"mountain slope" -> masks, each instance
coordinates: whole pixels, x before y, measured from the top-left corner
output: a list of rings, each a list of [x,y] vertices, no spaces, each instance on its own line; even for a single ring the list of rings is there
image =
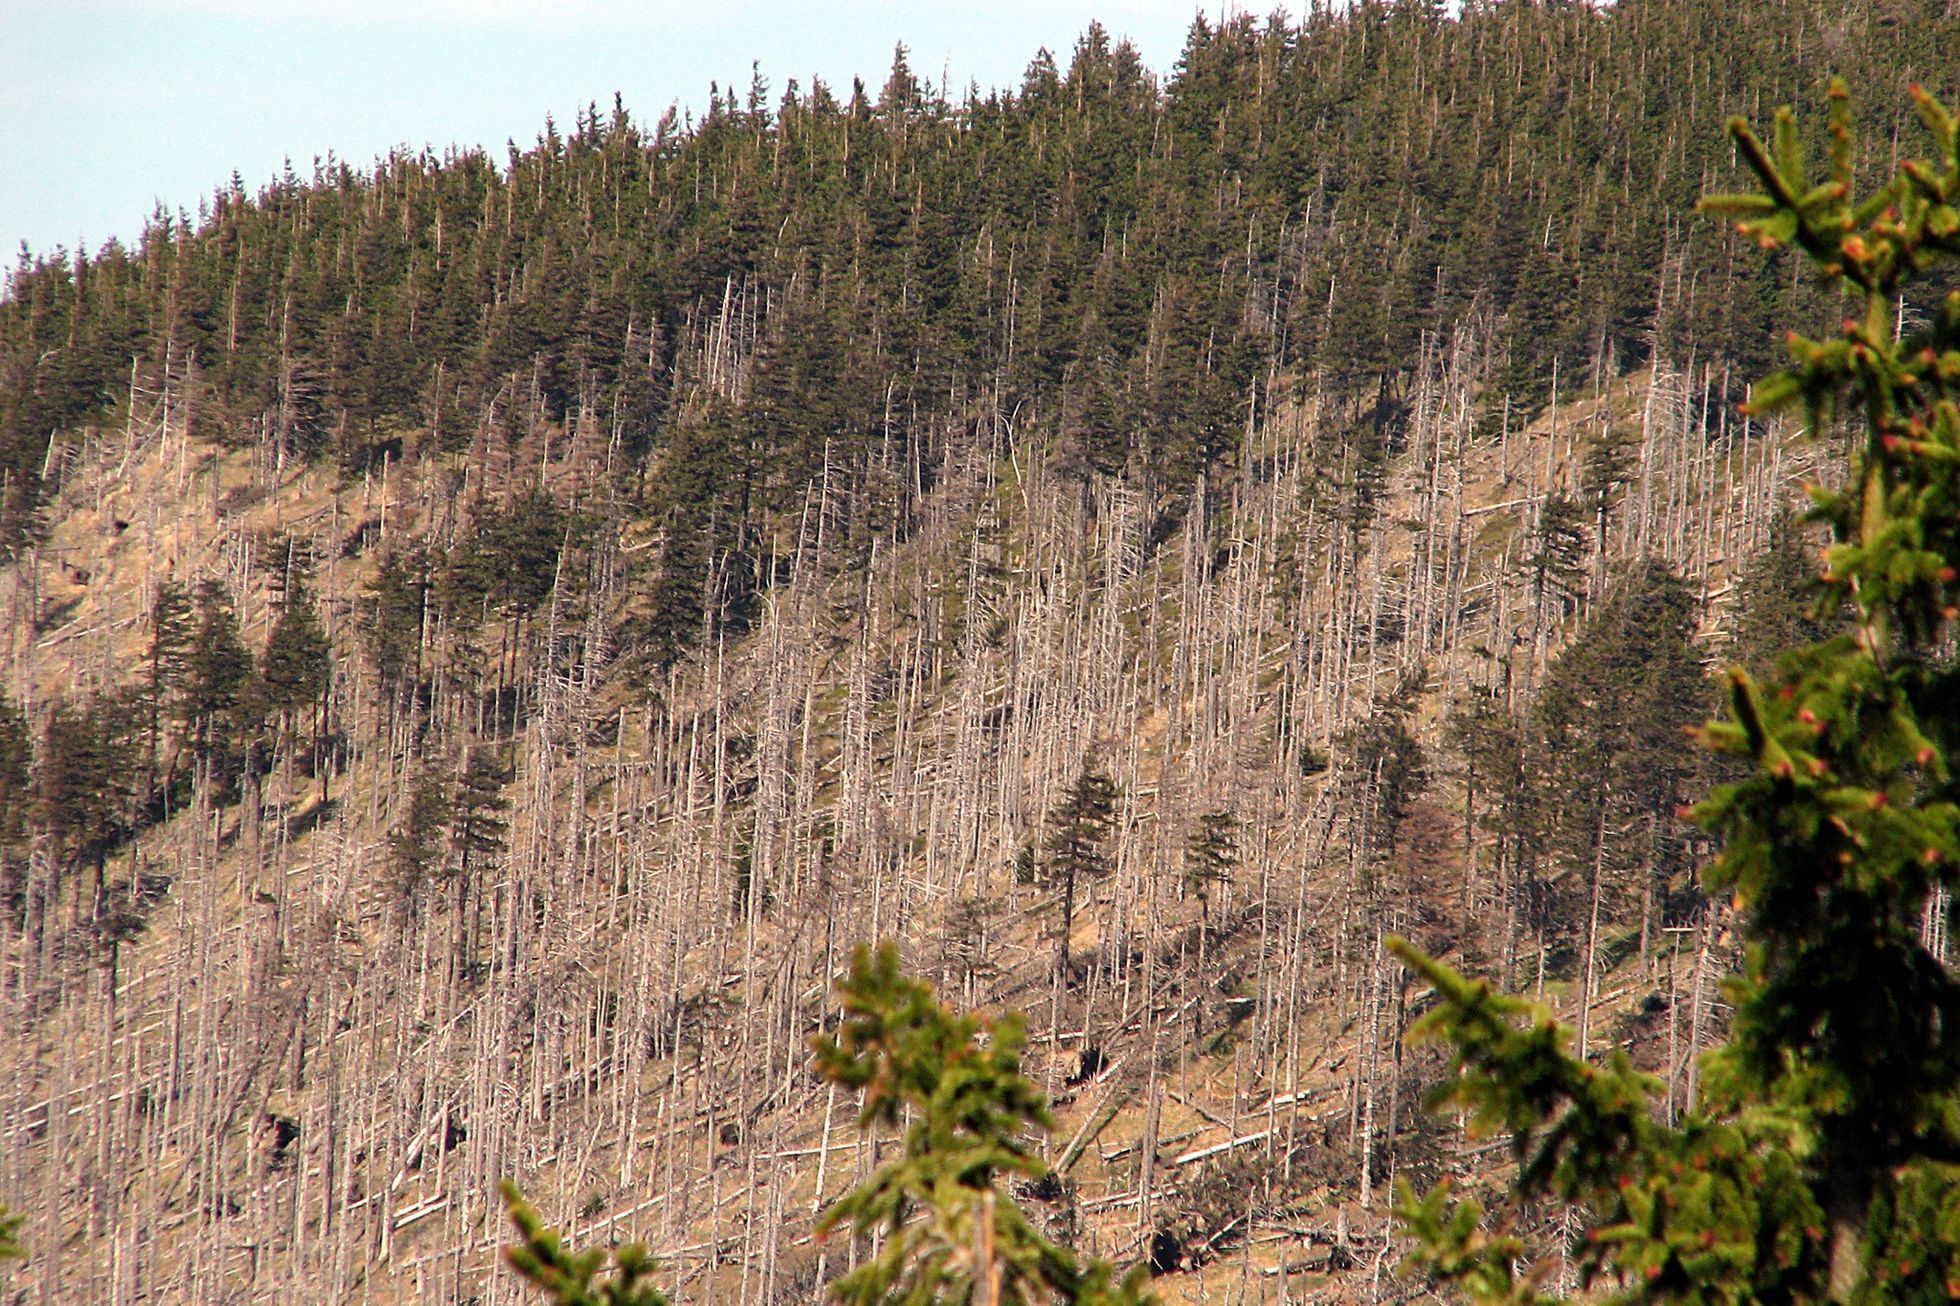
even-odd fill
[[[1201,31],[1165,90],[1092,33],[1065,76],[1037,62],[1020,94],[954,109],[896,72],[882,96],[725,105],[699,127],[641,137],[623,114],[512,160],[407,161],[225,199],[199,231],[157,230],[137,254],[21,270],[0,316],[13,558],[5,573],[7,694],[33,724],[26,816],[5,835],[0,1197],[31,1215],[24,1284],[85,1300],[514,1300],[494,1264],[497,1179],[514,1176],[580,1239],[647,1238],[688,1300],[805,1300],[854,1253],[810,1241],[813,1211],[871,1163],[853,1111],[809,1076],[805,1046],[852,943],[890,936],[952,995],[1029,1011],[1036,1072],[1063,1105],[1046,1218],[1101,1254],[1178,1261],[1167,1295],[1384,1292],[1383,1187],[1395,1172],[1484,1164],[1444,1142],[1414,1109],[1434,1066],[1399,1049],[1415,995],[1379,947],[1396,930],[1542,993],[1691,1092],[1724,958],[1721,916],[1689,886],[1696,846],[1671,813],[1694,774],[1672,720],[1613,757],[1580,706],[1725,651],[1736,606],[1787,600],[1751,577],[1814,453],[1730,413],[1780,282],[1729,270],[1719,236],[1678,216],[1719,162],[1704,115],[1789,93],[1823,59],[1889,60],[1947,19],[1849,8],[1668,5],[1433,12],[1367,7],[1292,29]],[[1048,831],[1070,783],[1099,765],[1119,791],[1106,874],[1078,885],[1069,939]],[[317,609],[334,661],[308,694],[281,699],[267,645],[289,615]],[[1211,873],[1188,869],[1208,813],[1237,828]],[[1672,613],[1697,646],[1642,639],[1632,613]],[[1724,55],[1657,79],[1650,62],[1705,41]],[[226,671],[225,611],[256,671]],[[169,585],[192,614],[159,639]],[[93,805],[55,780],[100,776]]]

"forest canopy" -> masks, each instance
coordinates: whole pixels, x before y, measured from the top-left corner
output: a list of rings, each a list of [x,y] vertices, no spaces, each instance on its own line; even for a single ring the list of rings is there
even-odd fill
[[[1368,3],[1337,12],[1317,5],[1296,23],[1196,19],[1177,67],[1161,80],[1097,27],[1061,62],[1041,52],[1017,89],[958,99],[913,74],[901,48],[881,88],[766,83],[717,91],[699,121],[642,123],[618,102],[510,152],[395,153],[362,170],[335,160],[248,191],[237,179],[189,215],[158,211],[133,246],[20,258],[0,311],[0,540],[29,539],[62,443],[84,428],[132,422],[141,397],[163,391],[197,430],[359,470],[400,449],[409,432],[456,450],[501,427],[516,438],[541,425],[708,479],[718,498],[781,508],[830,461],[862,474],[870,445],[924,442],[982,392],[1004,411],[1057,420],[1079,465],[1173,489],[1231,447],[1269,377],[1309,380],[1375,417],[1405,389],[1420,338],[1473,313],[1497,318],[1509,390],[1523,399],[1663,353],[1719,348],[1743,376],[1758,370],[1771,323],[1803,319],[1811,303],[1776,260],[1737,262],[1718,233],[1682,218],[1693,198],[1735,166],[1712,124],[1808,89],[1828,69],[1867,87],[1882,140],[1907,81],[1937,81],[1958,34],[1950,7],[1918,2],[1909,16],[1843,0],[1721,7],[1676,0],[1591,5]],[[682,515],[709,552],[728,547],[728,523]],[[717,360],[754,349],[740,385],[716,376]]]

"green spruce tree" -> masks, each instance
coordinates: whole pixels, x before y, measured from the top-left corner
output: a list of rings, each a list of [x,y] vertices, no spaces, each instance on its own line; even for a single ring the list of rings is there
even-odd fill
[[[1781,652],[1822,640],[1829,626],[1816,616],[1814,551],[1806,550],[1798,522],[1789,511],[1781,511],[1772,520],[1768,538],[1760,551],[1744,566],[1736,581],[1737,610],[1728,657],[1760,680],[1772,674]]]
[[[212,762],[228,754],[240,724],[240,707],[246,703],[255,663],[240,637],[230,596],[221,583],[210,579],[198,587],[196,624],[185,658],[184,688],[177,709],[201,761]]]
[[[1101,769],[1099,760],[1091,755],[1061,801],[1050,813],[1044,848],[1048,878],[1061,884],[1062,896],[1057,966],[1065,977],[1070,969],[1070,943],[1080,885],[1092,885],[1110,869],[1106,845],[1112,832],[1119,789]]]
[[[413,913],[423,884],[432,876],[445,876],[447,867],[445,841],[454,810],[452,787],[442,770],[425,762],[419,766],[411,783],[407,808],[389,834],[389,867],[395,886]]]
[[[91,920],[101,905],[106,886],[106,866],[111,852],[132,829],[132,802],[140,765],[134,707],[125,697],[110,695],[94,698],[81,707],[57,702],[48,714],[38,754],[35,787],[41,827],[46,830],[63,862],[73,871],[94,871]],[[74,909],[79,919],[84,895],[78,891]]]
[[[504,1249],[505,1262],[559,1306],[669,1306],[670,1298],[654,1285],[644,1282],[658,1267],[641,1243],[630,1243],[612,1249],[609,1263],[607,1250],[596,1248],[575,1254],[567,1251],[556,1231],[547,1229],[513,1183],[506,1181],[499,1186],[521,1241]]]
[[[4,1266],[6,1262],[25,1259],[25,1250],[19,1240],[19,1230],[25,1218],[10,1212],[6,1206],[0,1204],[0,1266]]]
[[[31,729],[24,713],[4,693],[0,691],[0,855],[21,844],[25,838],[33,800],[32,778],[33,746]]]
[[[1237,816],[1226,808],[1203,812],[1187,838],[1184,861],[1184,883],[1199,900],[1202,919],[1209,924],[1210,894],[1219,887],[1229,884],[1240,859],[1238,839],[1239,822]]]
[[[453,845],[459,856],[461,873],[465,878],[486,859],[503,852],[508,831],[507,813],[512,804],[503,791],[512,779],[511,773],[498,760],[495,751],[485,745],[470,750],[466,764],[452,791],[454,812]]]
[[[412,687],[421,677],[424,627],[430,589],[425,558],[396,547],[383,556],[368,595],[370,616],[367,626],[376,667],[384,693],[392,704],[404,689]]]
[[[296,739],[306,715],[323,705],[331,679],[332,650],[319,621],[311,591],[303,576],[295,575],[286,586],[278,617],[260,663],[258,681],[261,709],[275,724],[280,740]]]
[[[188,590],[172,582],[160,584],[150,609],[150,639],[145,665],[147,726],[145,796],[155,802],[166,782],[162,772],[163,727],[172,702],[182,697],[194,629],[195,610]]]
[[[844,1017],[836,1033],[813,1038],[818,1073],[840,1085],[863,1091],[860,1129],[902,1129],[900,1154],[831,1206],[819,1220],[820,1233],[846,1229],[860,1237],[878,1235],[876,1251],[830,1287],[832,1299],[855,1306],[896,1306],[900,1303],[967,1302],[1022,1306],[1048,1302],[1100,1306],[1148,1302],[1141,1267],[1119,1280],[1106,1262],[1084,1261],[1044,1237],[999,1184],[1011,1175],[1037,1180],[1048,1172],[1026,1136],[1055,1127],[1047,1102],[1019,1068],[1027,1035],[1018,1014],[988,1020],[948,1011],[927,984],[903,975],[895,947],[859,948],[848,977],[838,984]]]

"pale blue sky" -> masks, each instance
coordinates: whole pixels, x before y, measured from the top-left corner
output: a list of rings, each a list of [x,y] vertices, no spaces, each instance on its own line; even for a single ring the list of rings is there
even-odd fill
[[[916,74],[952,87],[1016,85],[1030,58],[1045,44],[1062,60],[1091,19],[1132,40],[1154,70],[1169,72],[1200,0],[1008,0],[1004,3],[906,4],[883,0],[418,0],[0,0],[0,267],[11,267],[19,245],[94,249],[112,235],[130,242],[157,203],[191,212],[236,171],[253,191],[291,160],[303,176],[326,151],[362,166],[394,145],[530,144],[550,112],[565,127],[588,101],[609,110],[615,90],[638,119],[650,123],[675,101],[684,111],[703,104],[711,79],[747,89],[751,63],[758,61],[775,97],[792,76],[807,86],[812,73],[846,89],[854,73],[879,86],[896,42],[905,41]]]

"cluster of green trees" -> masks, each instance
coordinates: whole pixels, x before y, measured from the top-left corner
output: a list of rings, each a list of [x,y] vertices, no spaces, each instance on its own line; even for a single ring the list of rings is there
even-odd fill
[[[1679,222],[1688,199],[1732,162],[1700,122],[1796,92],[1828,67],[1885,91],[1888,78],[1936,77],[1959,31],[1946,5],[1912,0],[1905,18],[1846,0],[1724,6],[1677,0],[1610,6],[1369,1],[1284,22],[1195,22],[1179,65],[1161,84],[1126,46],[1091,28],[1064,64],[1041,54],[1017,90],[961,99],[916,77],[900,52],[882,89],[790,85],[717,91],[699,122],[642,125],[616,104],[499,161],[480,151],[391,155],[364,171],[333,160],[251,192],[236,178],[192,218],[159,212],[134,246],[21,259],[0,312],[0,540],[32,533],[48,442],[89,423],[119,422],[133,386],[172,389],[188,422],[227,438],[363,468],[414,433],[458,452],[486,436],[618,440],[686,555],[755,549],[754,514],[793,503],[826,460],[849,477],[967,421],[976,401],[1048,423],[1073,466],[1174,487],[1233,445],[1270,364],[1347,399],[1357,422],[1392,414],[1422,334],[1486,309],[1500,322],[1512,391],[1542,394],[1562,364],[1567,376],[1718,343],[1742,356],[1804,296],[1778,268],[1736,263],[1714,235]],[[739,386],[722,373],[736,355],[748,365]]]
[[[426,880],[453,881],[461,892],[472,872],[504,849],[511,803],[504,790],[513,777],[493,746],[481,745],[469,749],[458,772],[435,760],[425,760],[414,778],[408,803],[389,840],[390,868],[397,890],[412,904]]]
[[[507,500],[489,499],[477,502],[468,522],[446,550],[436,540],[397,539],[384,549],[362,606],[359,625],[389,710],[425,723],[442,696],[453,694],[466,703],[482,734],[493,734],[514,725],[529,708],[520,698],[528,689],[520,672],[534,646],[535,619],[555,601],[562,620],[577,620],[589,602],[590,514],[568,509],[535,488],[513,488]]]
[[[1700,608],[1698,596],[1661,563],[1647,559],[1618,580],[1550,667],[1532,698],[1507,710],[1502,684],[1474,690],[1449,722],[1449,743],[1462,762],[1465,810],[1473,840],[1488,838],[1495,855],[1486,892],[1503,914],[1492,942],[1492,966],[1515,979],[1521,959],[1531,968],[1522,978],[1542,988],[1548,966],[1578,945],[1581,966],[1590,971],[1602,928],[1637,922],[1639,955],[1649,956],[1657,929],[1698,907],[1689,861],[1695,835],[1677,810],[1707,772],[1705,759],[1682,732],[1680,724],[1699,719],[1714,705],[1701,653],[1691,641]],[[1786,582],[1780,574],[1748,582],[1749,610],[1801,591],[1770,588]]]
[[[244,643],[231,595],[217,580],[203,582],[194,594],[173,582],[160,585],[148,612],[148,644],[137,677],[87,698],[45,704],[38,732],[21,708],[0,692],[0,889],[13,913],[27,911],[36,892],[44,912],[75,883],[74,914],[129,926],[112,908],[107,860],[130,836],[181,809],[195,784],[220,804],[238,799],[244,786],[291,762],[325,786],[334,767],[331,712],[332,659],[305,565],[283,544],[275,576],[275,619],[264,646],[256,656]],[[27,847],[36,835],[46,836],[60,874],[36,887],[28,873]]]

